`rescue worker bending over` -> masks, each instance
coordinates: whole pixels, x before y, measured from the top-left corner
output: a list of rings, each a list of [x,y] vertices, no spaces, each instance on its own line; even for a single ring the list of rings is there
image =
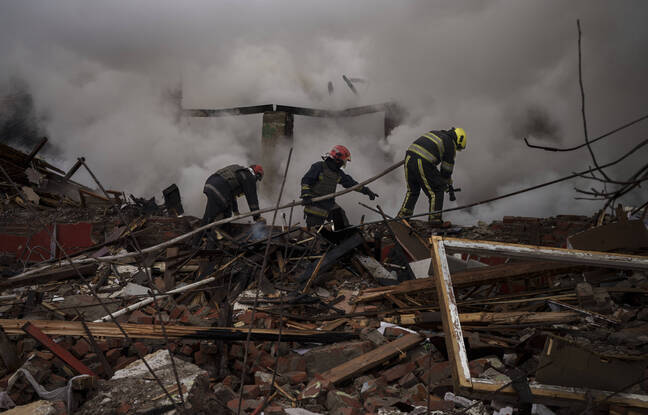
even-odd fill
[[[430,131],[424,134],[412,143],[406,153],[404,169],[407,186],[407,192],[398,216],[405,217],[412,215],[422,187],[429,200],[429,212],[439,211],[443,210],[444,193],[452,183],[452,176],[456,152],[466,148],[466,132],[461,128],[453,128],[449,130]],[[444,223],[440,212],[429,214],[430,225],[447,227],[451,223]],[[436,167],[440,164],[440,170]]]
[[[230,165],[219,170],[208,178],[205,184],[203,192],[207,197],[207,205],[201,222],[201,226],[205,225],[214,221],[230,217],[234,214],[239,214],[237,198],[244,195],[247,201],[248,206],[251,211],[259,210],[259,206],[257,192],[257,182],[262,180],[264,173],[263,168],[259,165],[252,165],[249,167],[245,167],[238,165]],[[198,245],[203,235],[199,233],[193,242],[194,246]],[[252,217],[256,221],[264,220],[258,213]]]
[[[338,182],[345,188],[352,187],[358,183],[352,178],[341,170],[351,158],[349,150],[341,145],[335,145],[331,151],[322,155],[323,160],[313,164],[301,180],[301,197],[304,202],[304,212],[307,226],[312,227],[324,224],[327,219],[333,221],[335,230],[340,230],[349,225],[345,212],[340,206],[336,204],[334,198],[318,202],[312,202],[313,198],[330,194],[335,192]],[[378,195],[365,186],[358,191],[368,196],[373,201]]]

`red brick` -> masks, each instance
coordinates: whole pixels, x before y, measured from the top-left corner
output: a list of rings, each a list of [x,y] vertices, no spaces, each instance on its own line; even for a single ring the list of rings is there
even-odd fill
[[[112,364],[116,363],[118,359],[122,356],[121,349],[109,349],[105,354],[106,359]]]
[[[365,400],[364,407],[366,411],[371,412],[377,412],[378,408],[389,407],[396,403],[400,399],[394,398],[388,398],[377,396],[370,396]]]
[[[106,341],[108,341],[109,348],[119,348],[124,347],[124,339],[120,338],[110,338]]]
[[[235,380],[234,376],[230,375],[229,375],[225,377],[221,383],[226,386],[230,387],[231,388],[235,382]]]
[[[304,357],[297,355],[290,356],[285,356],[279,357],[277,364],[277,369],[279,373],[290,372],[296,372],[294,371],[305,372],[306,370],[306,361]]]
[[[103,340],[101,341],[97,341],[97,345],[100,350],[105,353],[110,347],[109,348],[109,344],[107,340]]]
[[[138,317],[136,323],[139,324],[153,324],[154,320],[154,317],[146,315],[140,317]]]
[[[139,310],[134,310],[130,315],[128,321],[130,323],[138,323],[138,319],[145,317],[150,319],[152,318],[148,315]]]
[[[398,336],[409,334],[407,331],[400,328],[394,327],[387,327],[384,332],[384,336],[387,337],[391,338],[400,337]]]
[[[261,394],[261,390],[259,386],[259,385],[254,384],[256,385],[244,385],[243,390],[243,394],[245,398],[256,398],[260,396]]]
[[[202,318],[209,314],[211,311],[211,307],[206,305],[201,307],[192,314],[197,317]]]
[[[281,415],[285,414],[283,407],[276,405],[270,405],[266,407],[264,411],[265,415]]]
[[[193,354],[195,364],[199,366],[201,366],[207,363],[208,359],[208,355],[200,350],[198,350]]]
[[[123,356],[118,359],[113,368],[115,370],[120,370],[139,359],[138,358],[133,356],[134,357],[131,357]]]
[[[194,350],[192,346],[190,345],[185,345],[180,349],[180,353],[181,353],[187,356],[192,356],[192,355],[194,352]]]
[[[129,403],[125,402],[121,402],[116,411],[117,414],[127,414],[130,410],[132,407]]]
[[[304,371],[292,371],[294,372],[289,372],[283,373],[283,377],[287,379],[290,384],[293,385],[303,383],[307,381],[308,377],[306,372]]]
[[[416,376],[413,372],[409,372],[411,373],[408,373],[399,380],[399,385],[404,388],[409,388],[413,386],[420,381],[418,379]]]
[[[132,406],[127,402],[122,402],[117,408],[117,413],[120,414],[126,414],[131,410]]]
[[[149,354],[150,348],[145,344],[141,342],[136,342],[131,346],[135,349],[139,355],[144,356],[148,354]]]
[[[192,314],[187,310],[185,310],[185,311],[180,317],[178,320],[181,322],[185,323],[189,323],[190,322],[192,318]]]
[[[407,363],[399,364],[383,372],[382,376],[383,376],[388,383],[390,383],[400,378],[413,371],[416,366],[414,362],[409,362]]]
[[[65,378],[54,373],[50,373],[48,377],[48,382],[52,385],[56,387],[61,387],[66,385],[67,384],[67,380]]]
[[[53,415],[67,415],[68,413],[67,408],[65,402],[61,401],[53,401],[51,403],[54,408],[55,411]]]
[[[450,367],[448,361],[432,363],[429,373],[426,367],[424,373],[420,377],[422,381],[427,385],[429,379],[433,385],[437,383],[450,377],[451,373]]]
[[[358,409],[363,408],[361,402],[356,398],[344,392],[337,390],[330,390],[327,394],[326,405],[328,410],[331,411],[335,410],[339,408],[356,408]]]
[[[406,390],[401,395],[411,404],[421,403],[427,401],[427,387],[421,383],[419,383],[414,386]]]
[[[241,407],[242,411],[253,410],[257,408],[262,402],[262,400],[244,399],[242,402]],[[239,399],[235,398],[227,402],[228,408],[238,414]]]
[[[229,348],[229,356],[235,358],[239,358],[239,359],[243,358],[243,354],[244,350],[242,346],[239,344],[231,344]]]
[[[178,305],[171,311],[170,316],[169,316],[171,320],[175,320],[179,318],[182,314],[184,314],[186,310],[186,306],[182,305]]]

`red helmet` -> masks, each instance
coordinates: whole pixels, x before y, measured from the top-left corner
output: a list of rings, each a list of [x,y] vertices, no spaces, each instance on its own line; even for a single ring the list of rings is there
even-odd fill
[[[254,164],[256,165],[251,165],[250,167],[253,171],[257,178],[257,180],[261,181],[264,175],[264,171],[261,165]]]
[[[339,145],[335,145],[328,154],[328,157],[333,158],[331,159],[338,160],[344,162],[351,161],[351,156],[350,152],[345,146]]]

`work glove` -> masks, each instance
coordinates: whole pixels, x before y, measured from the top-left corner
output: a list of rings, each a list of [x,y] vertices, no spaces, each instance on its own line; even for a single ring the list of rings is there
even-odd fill
[[[302,196],[303,205],[306,206],[312,205],[312,197],[310,196],[304,196],[303,198]]]
[[[364,194],[368,196],[371,201],[372,199],[372,201],[377,197],[379,197],[379,195],[370,190],[368,187],[365,187],[362,192]]]

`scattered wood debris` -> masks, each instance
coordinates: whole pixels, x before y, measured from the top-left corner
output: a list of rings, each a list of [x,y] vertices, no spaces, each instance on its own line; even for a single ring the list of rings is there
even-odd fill
[[[643,219],[619,220],[612,218],[595,227],[596,218],[566,215],[553,218],[504,217],[502,221],[466,228],[454,227],[438,235],[423,222],[392,221],[340,232],[292,226],[293,218],[283,226],[253,225],[238,220],[210,230],[200,246],[190,246],[191,238],[169,244],[174,238],[194,230],[199,220],[176,215],[182,212],[177,186],[165,189],[173,209],[115,191],[104,193],[70,181],[75,171],[85,165],[82,159],[67,174],[32,155],[2,147],[0,164],[10,177],[0,177],[0,408],[39,406],[40,399],[52,399],[49,411],[88,413],[201,413],[330,414],[457,412],[476,414],[530,413],[601,412],[628,414],[648,407],[648,256]],[[78,374],[91,375],[92,382],[81,382]],[[27,370],[34,382],[21,374]]]

